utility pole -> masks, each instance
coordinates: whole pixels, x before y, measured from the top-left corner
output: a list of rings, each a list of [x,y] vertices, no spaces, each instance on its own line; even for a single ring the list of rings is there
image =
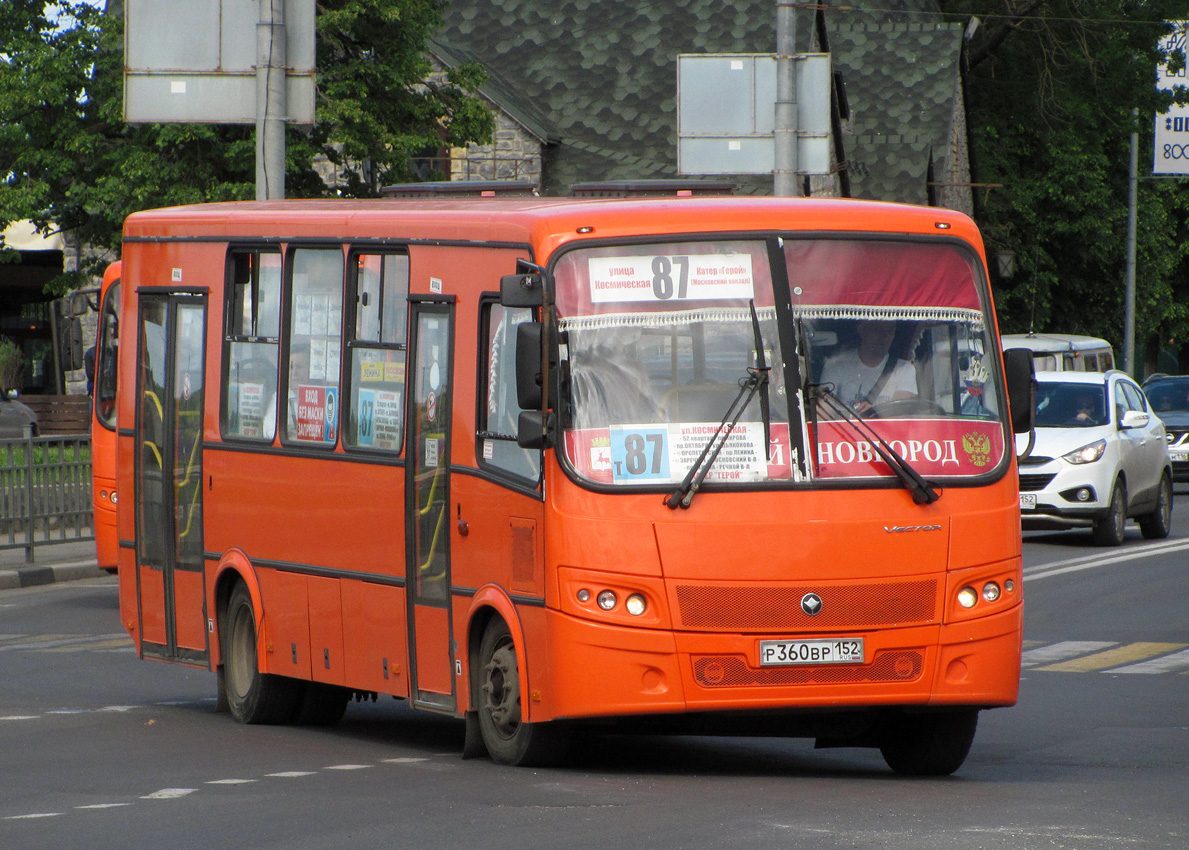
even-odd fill
[[[1138,109],[1133,109],[1133,127],[1130,139],[1127,230],[1126,237],[1124,346],[1124,369],[1131,377],[1136,377],[1135,366],[1135,328],[1136,266],[1137,196],[1138,172]]]
[[[256,75],[256,200],[281,199],[285,197],[285,127],[287,116],[286,85],[287,59],[287,46],[284,0],[259,0],[259,22],[257,27]]]
[[[777,60],[777,82],[774,124],[775,159],[774,164],[774,195],[788,197],[801,195],[797,172],[798,166],[797,136],[798,132],[797,99],[795,80],[795,7],[791,0],[776,0]]]

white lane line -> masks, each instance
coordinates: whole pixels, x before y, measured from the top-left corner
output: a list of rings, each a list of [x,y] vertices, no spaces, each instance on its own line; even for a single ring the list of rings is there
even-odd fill
[[[260,780],[252,779],[228,778],[229,779],[224,779],[208,781],[204,784],[213,785],[240,785],[254,783]]]
[[[267,777],[286,778],[295,778],[315,775],[316,772],[312,771],[284,771],[282,772],[278,772],[266,774]]]
[[[420,757],[403,757],[399,758],[384,759],[382,763],[401,764],[408,764],[424,762],[428,761],[428,758]]]
[[[1115,673],[1143,673],[1150,674],[1171,672],[1180,668],[1189,667],[1189,648],[1168,655],[1133,664],[1111,669],[1104,672]]]
[[[1021,663],[1022,667],[1028,667],[1056,662],[1115,646],[1116,642],[1090,641],[1062,641],[1054,644],[1025,651],[1022,655]]]
[[[325,770],[339,770],[343,771],[369,769],[374,765],[350,764],[341,764],[339,765],[326,766]]]
[[[1028,567],[1023,570],[1024,580],[1028,581],[1092,569],[1100,567],[1189,549],[1189,540],[1180,540],[1154,544],[1145,544],[1110,555],[1096,554]]]
[[[0,721],[18,721],[39,719],[40,715],[11,715],[7,716],[0,716]]]
[[[92,804],[74,807],[79,810],[98,810],[130,806],[130,803],[100,803],[98,804]]]
[[[50,812],[46,813],[34,813],[22,815],[10,816],[3,818],[6,820],[12,820],[35,819],[48,818],[60,816],[65,813],[59,812]]]
[[[183,797],[196,792],[199,789],[185,788],[165,788],[141,797],[140,799],[150,800],[171,799],[175,799]]]

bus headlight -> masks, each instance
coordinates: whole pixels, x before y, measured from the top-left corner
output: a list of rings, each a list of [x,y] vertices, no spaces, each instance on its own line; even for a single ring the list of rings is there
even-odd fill
[[[974,588],[968,586],[961,589],[957,596],[959,604],[964,608],[969,609],[974,607],[978,600],[978,595]]]
[[[1000,588],[998,584],[992,581],[993,582],[988,582],[983,586],[982,593],[983,598],[989,602],[995,602],[1000,596]]]
[[[645,611],[647,606],[645,598],[640,594],[632,594],[627,599],[625,603],[626,610],[633,616],[641,616]]]
[[[606,611],[614,609],[618,601],[617,596],[614,591],[608,590],[604,590],[598,594],[597,601],[599,607]]]

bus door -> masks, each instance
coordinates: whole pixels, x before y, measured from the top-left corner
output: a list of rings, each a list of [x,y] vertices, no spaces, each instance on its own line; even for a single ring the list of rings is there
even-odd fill
[[[205,363],[206,296],[192,293],[139,293],[137,386],[135,432],[137,594],[142,655],[195,663],[210,662],[204,606],[202,428]]]
[[[449,431],[452,387],[453,303],[413,300],[408,365],[409,387],[406,445],[406,516],[408,615],[411,683],[411,697],[419,707],[451,711],[455,708],[454,653],[451,641],[450,498],[450,446]]]

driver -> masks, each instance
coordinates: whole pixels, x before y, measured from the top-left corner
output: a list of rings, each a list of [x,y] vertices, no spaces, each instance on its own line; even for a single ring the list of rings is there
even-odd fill
[[[881,402],[917,397],[918,392],[917,375],[910,361],[892,357],[890,350],[898,324],[892,321],[864,320],[856,323],[859,345],[831,357],[824,364],[820,382],[833,384],[835,396],[862,415]]]

